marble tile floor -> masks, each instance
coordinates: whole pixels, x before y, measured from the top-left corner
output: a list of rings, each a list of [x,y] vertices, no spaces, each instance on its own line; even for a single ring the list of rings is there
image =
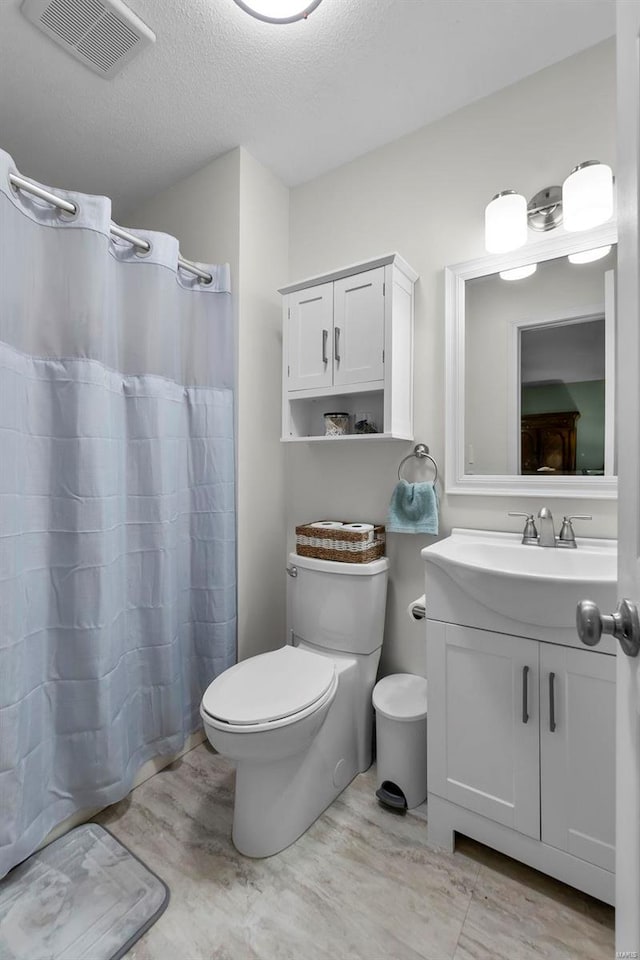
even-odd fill
[[[203,744],[137,788],[129,797],[96,817],[169,884],[172,896],[168,909],[127,955],[127,960],[515,960],[601,960],[614,956],[613,909],[462,837],[453,856],[427,846],[424,807],[403,816],[384,810],[375,799],[375,767],[355,780],[301,839],[276,857],[253,861],[238,854],[230,841],[234,775],[231,764]]]

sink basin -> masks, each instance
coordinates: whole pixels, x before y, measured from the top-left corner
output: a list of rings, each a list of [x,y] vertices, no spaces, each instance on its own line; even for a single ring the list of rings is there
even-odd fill
[[[450,537],[422,550],[421,554],[427,565],[427,594],[428,590],[430,565],[441,568],[468,594],[485,607],[513,620],[543,627],[570,628],[575,627],[575,606],[582,599],[593,599],[605,613],[615,608],[617,572],[617,542],[613,540],[577,538],[577,549],[543,547],[522,544],[520,534],[454,528]]]

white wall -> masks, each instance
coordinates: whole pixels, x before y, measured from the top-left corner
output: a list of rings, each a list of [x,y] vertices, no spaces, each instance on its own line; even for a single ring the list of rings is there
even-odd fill
[[[287,279],[289,192],[281,183],[242,148],[237,148],[147,202],[127,216],[129,226],[166,231],[178,237],[182,254],[193,260],[230,263],[236,322],[237,388],[236,392],[238,488],[238,650],[240,659],[282,645],[285,633],[284,573],[285,559],[285,538],[283,456],[280,441],[281,391],[281,307],[277,288]]]
[[[416,440],[428,443],[440,466],[444,467],[444,307],[443,266],[483,256],[483,214],[485,205],[496,192],[513,187],[529,197],[545,186],[561,182],[574,165],[589,158],[615,164],[615,53],[613,41],[607,41],[291,191],[289,281],[299,279],[396,249],[420,274],[416,292],[414,395]],[[350,517],[356,520],[383,520],[399,462],[411,446],[401,442],[381,442],[368,445],[292,444],[287,450],[287,530],[292,545],[294,524],[324,516]],[[409,622],[403,611],[410,599],[423,592],[423,570],[418,551],[433,539],[425,536],[390,535],[387,544],[392,569],[382,672],[407,671],[425,673],[425,649],[422,628]],[[453,525],[517,530],[519,521],[505,518],[508,510],[538,509],[539,500],[456,496],[443,499],[441,533],[446,534]],[[615,502],[548,500],[553,512],[592,513],[591,535],[615,536]]]
[[[238,432],[238,495],[239,653],[242,658],[279,647],[284,642],[286,625],[285,594],[286,535],[284,455],[280,440],[282,400],[282,316],[281,299],[277,290],[287,278],[289,215],[289,191],[243,148],[240,166],[240,238]]]
[[[238,214],[240,183],[240,149],[236,149],[219,158],[197,172],[147,201],[130,212],[126,218],[126,225],[132,229],[136,227],[167,232],[179,238],[181,254],[191,260],[214,263],[230,262],[232,283],[237,282],[238,274],[240,224]]]

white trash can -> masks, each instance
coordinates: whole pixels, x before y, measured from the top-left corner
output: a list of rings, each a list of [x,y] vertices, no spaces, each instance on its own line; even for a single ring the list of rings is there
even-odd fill
[[[381,803],[399,809],[410,809],[423,802],[427,795],[427,682],[425,678],[410,674],[394,674],[384,678],[375,685],[372,699],[376,714],[377,764],[377,796]]]

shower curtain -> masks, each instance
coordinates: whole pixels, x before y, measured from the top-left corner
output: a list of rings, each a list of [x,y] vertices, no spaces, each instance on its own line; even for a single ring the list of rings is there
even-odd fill
[[[82,808],[104,806],[125,796],[140,765],[154,755],[175,753],[199,724],[199,703],[205,687],[236,657],[235,519],[232,319],[227,266],[206,267],[214,279],[207,286],[178,267],[178,242],[168,235],[134,230],[152,245],[147,256],[110,236],[110,203],[106,198],[53,191],[78,206],[74,219],[9,184],[9,172],[18,173],[10,156],[0,151],[0,877],[34,850],[56,824]]]

